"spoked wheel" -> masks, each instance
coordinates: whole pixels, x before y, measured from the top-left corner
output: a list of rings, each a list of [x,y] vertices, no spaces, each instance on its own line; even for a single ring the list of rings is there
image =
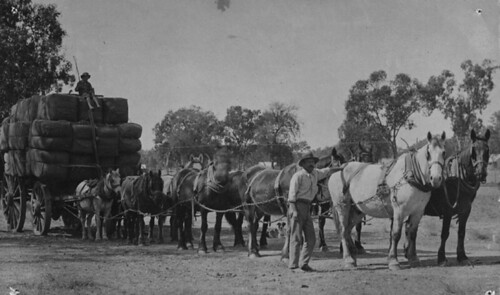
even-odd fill
[[[36,182],[33,187],[31,199],[31,210],[33,229],[33,233],[36,235],[47,235],[49,231],[51,222],[52,210],[52,198],[48,189],[47,186],[39,182]]]
[[[8,230],[13,231],[20,232],[23,230],[26,214],[26,209],[27,191],[24,185],[23,179],[19,177],[4,174],[1,187],[1,199],[2,211],[7,222]]]

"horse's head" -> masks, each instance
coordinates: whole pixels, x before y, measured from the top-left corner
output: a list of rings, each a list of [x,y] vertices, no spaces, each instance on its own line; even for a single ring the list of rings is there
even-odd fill
[[[470,153],[471,160],[475,175],[478,180],[482,182],[486,181],[487,173],[487,169],[489,158],[489,150],[488,141],[490,137],[490,131],[488,130],[485,132],[484,137],[478,137],[473,129],[471,132],[471,139],[472,141]]]
[[[357,161],[360,162],[368,163],[372,163],[374,162],[373,157],[373,146],[371,146],[368,148],[364,147],[359,141],[358,145],[359,151],[358,149]]]
[[[204,159],[203,154],[201,154],[197,157],[196,157],[191,154],[189,160],[189,162],[183,167],[186,168],[192,168],[196,170],[200,171],[204,169],[203,161]]]
[[[117,194],[121,194],[121,178],[119,168],[115,170],[110,170],[105,176],[105,183],[106,187],[112,191]]]
[[[214,174],[213,175],[216,182],[222,185],[224,185],[229,181],[229,177],[230,177],[229,173],[231,169],[231,159],[229,153],[224,151],[220,151],[214,156],[213,165],[214,171],[213,169]]]
[[[441,182],[443,181],[443,171],[445,155],[445,143],[446,135],[444,131],[440,137],[433,137],[429,131],[427,137],[428,143],[423,147],[418,150],[417,155],[419,157],[420,167],[427,167],[428,177],[429,182],[433,188],[437,188],[441,186]],[[421,171],[425,174],[426,172],[425,170]]]
[[[150,171],[145,176],[147,180],[147,183],[148,191],[150,195],[153,199],[156,205],[157,204],[162,204],[165,198],[165,194],[163,192],[163,187],[164,185],[163,180],[161,177],[161,172],[159,169],[157,173]]]
[[[331,162],[330,166],[335,167],[339,167],[341,166],[347,162],[342,154],[338,153],[335,147],[333,147],[331,153]]]

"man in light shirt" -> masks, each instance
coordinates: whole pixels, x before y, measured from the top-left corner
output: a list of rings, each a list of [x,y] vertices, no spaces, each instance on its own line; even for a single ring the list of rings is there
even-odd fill
[[[307,152],[300,160],[298,164],[303,169],[299,169],[291,178],[288,199],[289,204],[290,236],[289,269],[300,269],[306,272],[315,271],[308,265],[314,248],[316,238],[312,218],[310,212],[310,205],[318,191],[318,181],[330,176],[333,171],[332,168],[316,169],[315,166],[319,159],[312,154],[312,152]],[[304,237],[304,243],[301,242]]]

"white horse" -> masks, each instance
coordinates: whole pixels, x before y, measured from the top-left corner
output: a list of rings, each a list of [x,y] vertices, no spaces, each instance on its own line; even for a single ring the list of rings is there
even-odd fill
[[[91,236],[90,228],[93,215],[95,214],[95,221],[97,230],[96,235],[96,240],[108,239],[106,232],[102,230],[102,226],[110,216],[113,202],[119,200],[121,188],[121,179],[119,169],[109,171],[102,179],[83,180],[77,187],[75,195],[80,199],[78,203],[80,220],[82,224],[82,239],[84,240]]]
[[[415,243],[419,223],[424,213],[424,209],[430,198],[431,190],[440,187],[443,180],[444,150],[445,132],[439,137],[432,137],[429,131],[427,138],[427,144],[415,152],[409,152],[400,156],[389,167],[379,164],[369,164],[357,162],[351,162],[341,171],[335,173],[330,177],[328,185],[334,208],[333,216],[337,230],[342,240],[344,264],[348,269],[356,266],[355,249],[351,236],[352,228],[366,215],[378,218],[390,218],[392,222],[391,235],[388,259],[388,267],[394,270],[401,269],[397,256],[397,246],[400,239],[403,223],[406,219],[406,237],[407,241],[406,256],[411,264],[418,264],[419,260],[417,256]]]

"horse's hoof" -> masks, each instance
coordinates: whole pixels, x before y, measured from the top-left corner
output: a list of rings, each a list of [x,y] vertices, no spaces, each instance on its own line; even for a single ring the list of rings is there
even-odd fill
[[[287,265],[288,265],[289,261],[289,258],[287,257],[281,257],[281,262],[282,262]]]
[[[345,262],[344,264],[344,268],[349,269],[357,268],[355,267],[357,266],[356,262]]]
[[[322,252],[328,252],[329,250],[328,246],[324,245],[325,246],[321,246],[320,248]]]
[[[157,243],[162,244],[164,243],[164,239],[159,239],[159,242]]]
[[[249,256],[250,259],[260,258],[262,256],[258,253],[250,253]]]
[[[444,267],[448,266],[448,260],[446,259],[440,260],[442,259],[438,259],[437,264],[439,266]]]
[[[358,248],[356,251],[358,255],[366,254],[366,250],[363,248]]]
[[[409,260],[408,259],[408,264],[409,262],[410,267],[414,268],[422,266],[421,265],[420,260],[417,258]]]
[[[458,265],[463,266],[471,266],[472,264],[470,260],[468,259],[462,259],[464,260],[460,260],[456,261],[458,262]]]
[[[199,255],[206,255],[208,253],[207,250],[199,249],[198,252]]]
[[[389,264],[389,269],[394,271],[401,270],[400,264],[398,262],[394,262]]]

